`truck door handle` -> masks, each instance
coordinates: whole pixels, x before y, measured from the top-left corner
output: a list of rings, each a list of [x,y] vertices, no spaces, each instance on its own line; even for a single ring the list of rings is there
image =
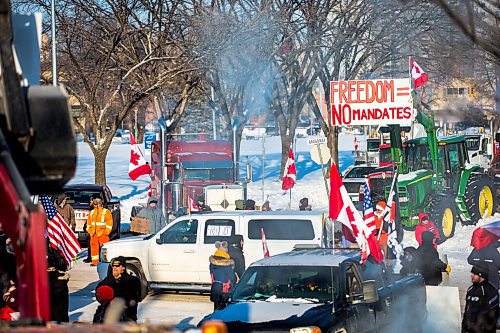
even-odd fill
[[[192,250],[185,250],[182,252],[187,253],[193,253],[196,251]]]

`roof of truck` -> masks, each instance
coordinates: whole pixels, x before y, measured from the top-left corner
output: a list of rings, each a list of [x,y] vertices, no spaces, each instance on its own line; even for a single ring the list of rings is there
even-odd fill
[[[360,253],[359,249],[335,249],[319,248],[321,249],[301,250],[293,251],[280,254],[254,262],[251,266],[338,266],[343,262],[347,260],[360,260]]]
[[[229,216],[233,216],[236,214],[240,216],[256,216],[261,217],[270,216],[274,217],[279,216],[291,216],[296,217],[305,216],[303,217],[310,216],[322,216],[326,212],[318,211],[309,211],[287,210],[266,211],[250,210],[238,210],[234,211],[220,211],[198,212],[192,212],[191,216],[196,215],[206,215]]]
[[[436,138],[438,139],[438,143],[445,144],[449,144],[459,142],[463,142],[464,140],[464,136],[458,135],[454,135],[452,136],[440,137]],[[426,144],[427,142],[427,137],[419,137],[421,138],[417,138],[410,140],[409,140],[405,143],[409,144],[413,144],[411,143],[418,144]]]

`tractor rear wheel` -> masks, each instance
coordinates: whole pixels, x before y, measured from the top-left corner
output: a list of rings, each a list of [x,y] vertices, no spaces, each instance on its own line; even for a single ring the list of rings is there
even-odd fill
[[[483,174],[474,174],[469,177],[467,184],[465,195],[465,205],[471,217],[470,221],[463,222],[463,224],[476,224],[480,219],[492,216],[495,212],[496,202],[496,194],[493,179]]]
[[[428,209],[429,214],[431,219],[434,223],[438,229],[441,237],[440,240],[441,243],[450,238],[454,235],[456,223],[457,216],[456,211],[456,207],[453,198],[447,197],[434,197]]]

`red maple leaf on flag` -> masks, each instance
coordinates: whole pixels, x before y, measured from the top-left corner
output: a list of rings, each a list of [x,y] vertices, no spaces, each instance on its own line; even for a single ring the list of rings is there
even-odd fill
[[[135,165],[138,165],[139,163],[140,155],[133,150],[131,150],[130,164],[131,163]]]

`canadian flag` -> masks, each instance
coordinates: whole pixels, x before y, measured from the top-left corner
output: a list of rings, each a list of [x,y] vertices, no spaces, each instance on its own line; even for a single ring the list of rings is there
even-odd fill
[[[264,258],[266,258],[270,257],[269,251],[264,230],[265,229],[261,228],[261,235],[262,243]]]
[[[292,149],[290,149],[288,159],[285,166],[284,173],[282,181],[282,189],[286,191],[287,190],[293,187],[296,181],[296,168]]]
[[[357,151],[359,147],[359,142],[356,136],[354,138],[354,147],[355,151]]]
[[[199,209],[195,202],[194,201],[191,197],[188,197],[188,207],[189,205],[188,210],[189,208],[188,214],[192,212],[200,211],[199,210]]]
[[[135,180],[142,175],[149,175],[151,172],[151,168],[144,158],[131,132],[130,135],[131,152],[129,166],[129,177],[133,180]]]
[[[352,202],[340,177],[340,175],[335,163],[331,163],[330,184],[331,186],[329,208],[329,217],[342,223],[344,236],[348,239],[351,232],[351,241],[352,236],[361,249],[362,253],[362,261],[364,262],[370,254],[376,262],[383,262],[383,253],[374,234],[371,231]]]
[[[421,86],[426,82],[428,81],[428,77],[427,75],[418,64],[414,61],[413,57],[410,57],[410,67],[411,77],[414,81],[414,87],[415,89]]]

